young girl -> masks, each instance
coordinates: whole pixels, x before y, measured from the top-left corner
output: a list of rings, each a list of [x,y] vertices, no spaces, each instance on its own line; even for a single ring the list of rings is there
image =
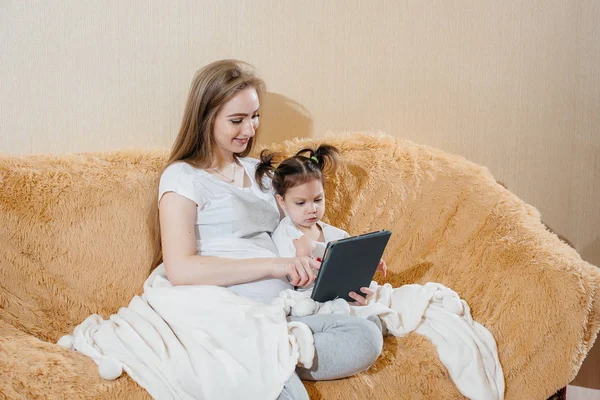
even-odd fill
[[[303,257],[308,256],[320,261],[323,256],[327,243],[331,241],[349,237],[347,232],[322,221],[325,211],[325,195],[323,185],[323,178],[324,172],[333,172],[337,169],[339,154],[338,149],[331,145],[323,144],[315,150],[307,148],[300,150],[292,157],[286,159],[275,166],[274,161],[282,156],[264,149],[261,153],[261,158],[256,170],[256,181],[260,183],[263,190],[267,190],[263,183],[265,174],[270,178],[277,202],[286,215],[280,222],[272,236],[280,257]],[[378,267],[378,271],[382,272],[385,277],[387,266],[382,260]],[[360,288],[364,294],[371,295],[370,288]],[[359,294],[351,292],[349,296],[358,301]]]

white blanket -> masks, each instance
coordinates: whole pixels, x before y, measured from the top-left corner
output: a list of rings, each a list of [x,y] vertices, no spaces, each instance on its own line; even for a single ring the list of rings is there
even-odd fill
[[[314,357],[313,335],[307,325],[296,322],[288,323],[282,308],[256,303],[217,286],[172,286],[166,278],[164,268],[158,267],[145,282],[143,295],[134,297],[128,307],[124,307],[106,321],[96,314],[91,316],[74,329],[73,336],[65,336],[58,341],[60,345],[80,352],[92,358],[98,366],[100,375],[106,379],[114,379],[121,375],[123,369],[155,399],[276,399],[298,363],[309,368]]]
[[[338,299],[324,303],[318,303],[310,299],[310,292],[304,292],[285,290],[272,303],[284,308],[288,315],[301,316],[316,314],[338,314],[353,315],[364,318],[371,316],[379,316],[385,331],[395,336],[404,336],[414,331],[429,338],[436,348],[440,359],[447,369],[453,381],[461,393],[468,398],[476,400],[502,400],[504,396],[504,377],[498,357],[496,343],[491,333],[484,326],[472,320],[469,306],[453,291],[438,283],[413,284],[394,289],[389,283],[379,287],[376,282],[372,282],[370,287],[376,293],[367,306],[352,306],[342,299]]]
[[[283,291],[271,306],[257,303],[216,286],[172,286],[166,278],[164,268],[159,267],[146,279],[143,296],[135,296],[130,303],[106,320],[95,314],[76,327],[73,333],[60,339],[59,344],[87,355],[95,361],[103,378],[116,379],[124,370],[155,399],[276,399],[297,365],[310,368],[314,355],[313,335],[307,325],[297,322],[287,322],[286,314],[299,315],[341,313],[366,318],[374,314],[380,318],[385,331],[397,336],[402,336],[414,331],[428,337],[436,347],[440,358],[460,392],[468,398],[486,400],[502,400],[504,396],[504,380],[494,339],[485,327],[472,320],[468,306],[456,293],[440,284],[407,285],[394,289],[388,284],[379,287],[374,281],[370,287],[377,293],[366,307],[353,306],[341,299],[321,304],[310,300],[310,292]]]

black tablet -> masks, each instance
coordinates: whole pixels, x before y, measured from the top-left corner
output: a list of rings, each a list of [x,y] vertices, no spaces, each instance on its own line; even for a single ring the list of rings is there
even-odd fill
[[[391,231],[384,230],[333,241],[328,243],[314,287],[311,298],[319,302],[324,302],[338,298],[342,298],[348,301],[355,301],[347,295],[352,291],[361,294],[360,288],[369,286],[384,252],[386,246],[391,235]]]

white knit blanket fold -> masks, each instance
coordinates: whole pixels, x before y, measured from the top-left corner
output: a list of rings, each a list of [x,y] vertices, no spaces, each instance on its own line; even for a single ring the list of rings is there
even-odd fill
[[[341,299],[325,303],[317,303],[310,299],[310,292],[285,290],[269,305],[260,304],[216,286],[171,286],[161,265],[145,282],[143,295],[134,297],[130,303],[106,320],[94,313],[74,329],[73,335],[63,336],[57,344],[84,353],[95,361],[103,378],[116,379],[124,370],[155,399],[276,399],[297,365],[310,368],[314,357],[313,335],[308,326],[299,322],[288,322],[285,315],[336,314],[353,315],[364,318],[375,315],[380,318],[385,332],[401,337],[415,331],[430,339],[459,391],[468,398],[478,400],[502,400],[504,396],[504,380],[494,338],[484,326],[472,320],[469,307],[455,292],[436,282],[392,288],[388,283],[380,287],[373,281],[371,287],[376,293],[367,306],[354,306]]]
[[[367,306],[354,306],[342,299],[338,299],[324,303],[318,303],[310,299],[310,291],[301,291],[285,290],[271,303],[285,309],[287,315],[302,316],[314,314],[341,314],[361,317],[378,316],[382,323],[384,331],[395,336],[405,336],[412,332],[418,333],[428,338],[436,347],[440,361],[444,364],[457,388],[467,398],[477,400],[502,400],[504,396],[504,379],[501,365],[498,358],[496,343],[491,333],[482,325],[472,319],[469,306],[457,293],[439,283],[430,282],[423,285],[412,284],[394,288],[389,284],[379,286],[375,281],[369,286],[376,293]]]
[[[158,267],[145,282],[143,295],[134,297],[128,306],[123,308],[106,320],[94,313],[74,329],[73,335],[64,336],[59,341],[59,345],[78,351],[92,358],[98,366],[100,375],[106,379],[115,379],[125,371],[155,399],[276,399],[298,363],[309,368],[314,357],[313,337],[309,327],[299,322],[288,322],[281,307],[259,304],[217,286],[172,286],[166,278],[164,268]]]

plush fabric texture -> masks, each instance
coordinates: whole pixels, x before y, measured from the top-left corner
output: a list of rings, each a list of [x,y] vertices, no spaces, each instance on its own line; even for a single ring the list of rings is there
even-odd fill
[[[269,147],[290,153],[304,146],[327,142],[341,148],[344,162],[337,174],[326,181],[327,222],[354,234],[385,228],[394,231],[384,257],[389,267],[387,280],[375,276],[379,283],[390,282],[394,287],[409,283],[438,282],[456,291],[470,305],[472,316],[494,335],[505,376],[507,399],[546,399],[573,379],[595,339],[600,325],[600,272],[543,226],[538,211],[498,184],[487,170],[460,157],[381,134],[353,134],[289,141]],[[125,375],[114,381],[102,381],[92,360],[62,348],[53,343],[94,312],[107,317],[142,291],[142,283],[148,278],[153,246],[151,232],[159,178],[168,151],[135,151],[49,156],[0,156],[0,378],[0,398],[52,398],[127,399],[149,398],[146,392]],[[404,338],[386,337],[382,356],[371,370],[346,380],[306,384],[312,399],[384,398],[416,399],[461,398],[428,340],[416,333]]]

